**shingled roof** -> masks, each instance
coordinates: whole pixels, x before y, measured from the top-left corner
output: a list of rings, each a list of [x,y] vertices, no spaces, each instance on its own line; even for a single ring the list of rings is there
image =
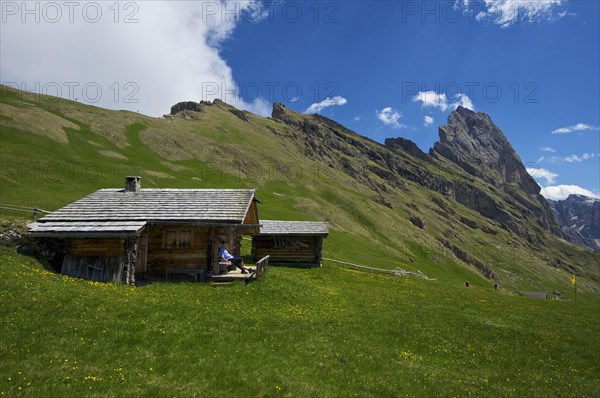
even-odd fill
[[[255,191],[251,189],[142,189],[136,192],[132,192],[121,189],[101,189],[44,217],[37,222],[30,225],[29,231],[32,236],[69,235],[83,233],[90,235],[118,235],[138,232],[147,222],[189,222],[203,224],[225,223],[242,224],[254,199]]]
[[[146,226],[146,221],[138,221],[106,222],[90,221],[88,222],[38,222],[29,225],[29,232],[31,236],[48,237],[56,237],[79,236],[84,235],[87,237],[123,237],[134,236]]]
[[[290,221],[261,220],[260,235],[321,235],[325,236],[329,234],[328,227],[328,222]]]

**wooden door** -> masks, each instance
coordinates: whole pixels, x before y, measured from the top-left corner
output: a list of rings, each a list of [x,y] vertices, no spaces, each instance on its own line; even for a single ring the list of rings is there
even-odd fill
[[[139,236],[137,243],[137,255],[136,274],[142,278],[146,278],[147,268],[147,260],[148,238],[148,233],[144,233]]]

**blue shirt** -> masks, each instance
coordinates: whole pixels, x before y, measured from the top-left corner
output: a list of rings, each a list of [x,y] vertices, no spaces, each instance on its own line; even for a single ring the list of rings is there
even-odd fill
[[[234,257],[229,253],[225,247],[221,247],[219,250],[220,257],[224,258],[225,260],[229,260]]]

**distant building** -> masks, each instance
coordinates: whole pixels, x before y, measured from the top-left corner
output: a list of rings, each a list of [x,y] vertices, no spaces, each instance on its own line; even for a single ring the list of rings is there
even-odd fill
[[[253,235],[252,242],[252,255],[255,260],[269,254],[271,263],[317,266],[321,264],[322,257],[323,239],[328,236],[328,222],[284,221],[262,220],[259,234]]]

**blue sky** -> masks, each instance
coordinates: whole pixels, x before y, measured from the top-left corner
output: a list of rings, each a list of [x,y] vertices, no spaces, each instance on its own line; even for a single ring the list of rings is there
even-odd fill
[[[222,98],[231,104],[264,115],[269,114],[272,102],[278,101],[299,112],[317,112],[381,143],[386,137],[406,137],[427,151],[437,139],[437,128],[458,104],[488,113],[507,136],[548,197],[556,198],[579,192],[600,195],[600,3],[596,1],[550,0],[522,1],[492,0],[463,0],[443,2],[401,1],[281,1],[268,3],[250,0],[225,2],[122,2],[117,9],[101,2],[102,19],[85,2],[69,16],[66,9],[50,10],[30,2],[29,15],[18,2],[11,8],[2,3],[1,79],[4,84],[24,86],[27,90],[52,93],[52,82],[63,88],[59,95],[114,109],[129,109],[155,116],[168,112],[171,105],[181,100]],[[92,83],[91,90],[102,91],[102,96],[79,92]],[[80,83],[72,93],[64,88],[74,82]],[[27,40],[25,31],[39,40]]]

